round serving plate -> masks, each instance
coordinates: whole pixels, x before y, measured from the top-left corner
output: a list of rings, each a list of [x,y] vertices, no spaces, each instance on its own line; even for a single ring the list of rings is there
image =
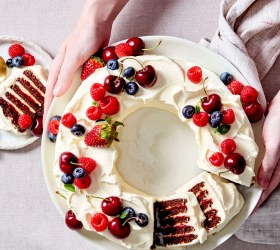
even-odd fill
[[[164,36],[146,36],[141,38],[145,41],[146,47],[152,47],[161,40],[161,45],[149,53],[159,55],[180,58],[201,66],[210,70],[219,75],[225,71],[229,72],[233,75],[235,79],[247,84],[248,82],[236,68],[221,56],[206,48],[192,42],[180,38]],[[240,213],[232,219],[228,225],[219,232],[214,235],[208,237],[207,241],[201,245],[200,244],[187,248],[191,250],[197,249],[204,250],[213,249],[221,244],[234,234],[250,215],[258,201],[262,191],[260,187],[255,186],[249,188],[238,186],[238,188],[242,194],[245,200],[245,204]],[[47,123],[45,127],[42,140],[42,161],[45,178],[49,192],[55,205],[63,217],[69,208],[67,206],[65,201],[54,193],[58,188],[53,175],[53,163],[55,152],[55,145],[48,140],[47,133]],[[51,116],[62,114],[66,106],[80,85],[80,70],[75,76],[72,86],[66,94],[62,97],[54,99],[47,116],[47,121]],[[109,249],[120,250],[126,249],[92,232],[86,230],[82,230],[77,233],[85,239],[89,241],[95,249],[105,250]],[[260,149],[260,152],[256,162],[256,168],[260,165],[264,150],[261,138],[261,132],[263,121],[253,125],[253,128],[256,141]],[[167,185],[176,183],[176,178],[170,178]],[[195,170],[191,174],[203,172],[194,165]],[[188,150],[192,150],[190,147]]]
[[[24,47],[26,52],[31,54],[35,57],[37,65],[42,65],[46,71],[49,69],[52,58],[45,50],[35,43],[22,38],[13,37],[9,36],[0,36],[0,55],[5,61],[10,58],[8,53],[8,49],[11,45],[16,43],[20,44]],[[30,134],[28,135],[17,135],[11,132],[0,130],[0,149],[9,150],[13,150],[17,149],[22,148],[36,141],[39,137],[34,136]],[[7,68],[7,78],[11,73],[11,69]]]

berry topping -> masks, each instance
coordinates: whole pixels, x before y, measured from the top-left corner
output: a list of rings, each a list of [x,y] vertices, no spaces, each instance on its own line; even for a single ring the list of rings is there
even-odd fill
[[[50,132],[49,131],[48,136],[49,140],[53,143],[57,142],[56,141],[57,135],[55,135]]]
[[[60,121],[61,120],[61,116],[57,115],[56,115],[52,117],[51,116],[50,121],[55,120]]]
[[[244,86],[244,88],[242,90],[240,95],[242,103],[244,104],[242,105],[247,105],[253,102],[257,101],[258,95],[258,93],[255,88],[254,88],[250,86]]]
[[[224,154],[228,155],[234,152],[236,148],[236,144],[234,140],[232,139],[228,139],[224,140],[221,144],[221,149]]]
[[[218,152],[214,153],[209,157],[209,159],[210,163],[214,166],[218,167],[222,165],[224,160],[224,157],[222,153]]]
[[[72,173],[77,166],[78,160],[76,156],[73,153],[69,152],[64,152],[60,154],[59,163],[60,169],[63,173],[67,173],[72,174]]]
[[[100,119],[102,115],[102,111],[100,107],[96,105],[98,104],[94,103],[94,105],[89,107],[86,112],[86,115],[89,119],[94,121]]]
[[[81,74],[81,78],[83,82],[89,75],[90,75],[95,72],[95,70],[104,66],[104,63],[100,57],[92,56],[86,61],[86,62],[83,67],[82,73]]]
[[[110,115],[114,115],[114,114],[118,113],[119,109],[120,109],[120,105],[118,99],[113,96],[106,96],[99,104],[99,106],[104,114]]]
[[[236,153],[233,153],[229,155],[225,158],[224,164],[225,168],[229,169],[231,171],[235,174],[237,174],[239,175],[243,173],[245,169],[246,165],[246,162],[244,158],[240,154]]]
[[[141,38],[137,37],[131,37],[133,38],[129,38],[126,42],[128,44],[132,47],[133,51],[133,54],[134,56],[143,55],[144,51],[143,49],[145,48],[145,44],[143,40]]]
[[[140,70],[136,72],[135,76],[135,80],[139,83],[137,84],[141,85],[142,87],[149,88],[151,87],[156,83],[157,77],[155,70],[151,65],[147,65],[147,66]]]
[[[125,207],[121,213],[120,217],[123,221],[127,221],[125,220],[132,218],[136,216],[135,210],[133,208],[129,207]]]
[[[112,76],[114,75],[110,75],[106,77],[104,81],[104,88],[110,93],[115,94],[119,93],[124,90],[125,85],[125,81],[122,77]]]
[[[22,55],[22,57],[24,61],[23,66],[31,66],[35,64],[35,59],[33,55],[27,53],[27,54]]]
[[[55,135],[59,134],[58,133],[59,127],[60,122],[57,120],[51,120],[48,125],[48,128],[49,132],[50,132]]]
[[[67,113],[63,115],[61,121],[61,122],[64,126],[68,128],[72,128],[75,123],[76,125],[77,121],[75,117],[72,113]]]
[[[135,95],[138,91],[139,87],[137,83],[135,82],[128,82],[126,85],[125,90],[127,94],[131,95]]]
[[[91,98],[92,96],[93,100],[98,101],[102,100],[104,97],[106,93],[106,90],[102,84],[98,83],[94,83],[91,87],[90,90]]]
[[[130,224],[128,223],[123,223],[120,218],[115,218],[109,223],[108,228],[109,230],[112,235],[119,239],[123,239],[128,237],[129,236],[131,231]]]
[[[135,221],[138,226],[143,227],[147,226],[149,222],[148,216],[147,215],[142,213],[138,213],[136,216]]]
[[[61,180],[64,184],[73,184],[74,182],[74,177],[73,175],[69,173],[66,173],[62,175]]]
[[[132,56],[133,54],[133,48],[127,43],[120,43],[122,44],[118,44],[115,48],[115,52],[116,54],[119,58],[128,56]]]
[[[264,111],[261,105],[256,101],[255,101],[243,107],[246,114],[251,123],[254,123],[260,121],[262,119]]]
[[[109,222],[107,216],[102,213],[97,213],[93,215],[90,220],[90,223],[93,229],[94,229],[98,232],[101,232],[107,229]]]
[[[207,125],[208,123],[208,118],[209,120],[208,114],[204,112],[199,112],[201,113],[195,114],[193,116],[193,121],[195,125],[199,127],[203,127]]]
[[[122,76],[129,79],[130,78],[132,78],[135,74],[135,69],[132,67],[127,67],[127,68],[123,70]]]
[[[33,121],[33,122],[32,126],[30,130],[32,133],[34,135],[38,137],[40,137],[42,135],[43,131],[43,120],[42,116],[37,116]]]
[[[88,157],[82,157],[78,159],[78,162],[81,167],[85,170],[86,174],[90,174],[96,167],[96,161]]]
[[[83,125],[79,124],[74,124],[76,125],[73,125],[71,129],[71,133],[76,136],[82,136],[85,132],[85,127]]]
[[[182,111],[183,116],[187,119],[191,119],[195,113],[195,107],[191,105],[188,105],[184,107]]]
[[[87,175],[82,178],[75,178],[74,181],[74,185],[80,189],[86,189],[90,186],[91,182],[91,178]]]
[[[119,67],[118,61],[115,59],[110,59],[107,63],[107,68],[111,70],[117,70]]]
[[[82,229],[83,225],[81,221],[77,220],[76,215],[71,211],[73,210],[69,210],[66,214],[65,218],[65,222],[68,227],[72,230],[78,230]]]
[[[73,172],[73,176],[76,178],[83,178],[86,174],[86,172],[83,168],[79,167],[77,168],[75,168]]]
[[[10,58],[11,59],[7,59],[6,64],[7,67],[9,68],[13,68],[14,66],[12,62],[12,59]]]
[[[230,73],[226,72],[223,72],[220,76],[220,80],[226,85],[230,84],[232,82],[233,78],[233,77]]]
[[[233,81],[228,85],[227,84],[227,88],[231,91],[230,92],[235,95],[240,95],[242,90],[244,86],[241,82],[237,81]]]
[[[187,75],[188,79],[193,83],[197,84],[198,83],[202,80],[202,69],[198,66],[194,66],[189,69],[188,68]]]
[[[21,67],[23,65],[24,61],[22,56],[17,56],[13,58],[12,61],[13,66],[17,67]]]
[[[220,111],[220,110],[222,106],[221,99],[219,95],[215,94],[210,94],[202,99],[201,106],[204,109],[206,113],[210,114],[215,111]]]
[[[20,115],[18,119],[18,123],[21,129],[28,129],[32,126],[33,122],[31,117],[30,116],[26,114],[21,114],[23,115]]]
[[[213,128],[215,128],[219,126],[222,120],[223,116],[221,112],[219,111],[215,111],[210,115],[209,122],[210,126]]]
[[[102,57],[103,61],[106,63],[110,60],[118,59],[118,57],[115,52],[115,46],[110,46],[108,47],[103,50]]]
[[[115,196],[111,196],[111,197],[106,198],[102,200],[101,205],[102,212],[107,215],[112,216],[116,216],[120,214],[123,208],[122,202],[120,198]]]
[[[19,44],[14,44],[10,46],[8,50],[9,55],[12,59],[13,58],[17,56],[22,56],[25,52],[25,51],[24,47]]]
[[[222,112],[223,117],[222,119],[222,123],[228,125],[232,124],[235,120],[235,115],[233,110],[231,109],[227,109],[223,111]]]

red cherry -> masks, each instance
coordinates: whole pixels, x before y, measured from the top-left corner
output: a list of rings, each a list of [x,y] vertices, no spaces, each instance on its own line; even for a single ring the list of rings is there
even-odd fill
[[[136,72],[135,77],[136,81],[143,87],[144,87],[148,88],[153,86],[156,82],[157,78],[155,70],[151,65],[147,65],[147,66],[140,70]]]
[[[110,222],[108,228],[112,235],[116,237],[117,238],[122,239],[127,238],[130,234],[131,230],[130,228],[130,224],[128,223],[124,223],[124,226],[120,218],[115,218],[111,221]]]
[[[96,230],[97,232],[101,232],[105,230],[108,226],[109,222],[107,216],[102,213],[97,213],[95,214],[91,217],[90,221],[92,228]]]
[[[238,153],[233,153],[229,155],[225,158],[224,164],[225,168],[229,169],[231,171],[235,174],[237,174],[239,175],[243,173],[245,169],[246,165],[246,162],[242,155],[241,155]]]
[[[222,106],[221,99],[219,95],[215,94],[211,94],[203,98],[201,105],[202,108],[209,114],[210,114],[215,111],[220,111],[220,110]]]
[[[108,47],[103,50],[102,57],[103,60],[106,64],[109,60],[114,59],[118,59],[118,57],[115,52],[115,46],[110,46]]]
[[[115,94],[119,93],[124,90],[125,85],[125,81],[122,77],[118,77],[113,75],[110,75],[106,77],[104,81],[104,88],[110,93]]]
[[[131,37],[133,38],[129,38],[126,42],[127,43],[133,48],[133,56],[136,56],[143,55],[144,51],[142,50],[145,48],[145,44],[143,40],[141,38],[137,37]]]
[[[260,121],[262,119],[264,111],[261,105],[256,101],[249,104],[248,105],[243,107],[246,114],[251,123],[254,123]]]
[[[121,201],[119,197],[111,196],[112,197],[105,198],[101,203],[101,208],[103,213],[110,216],[117,216],[122,210],[123,206]]]
[[[72,173],[75,168],[77,167],[76,163],[78,163],[78,159],[73,153],[69,152],[63,152],[60,156],[59,161],[59,165],[62,172],[67,173]]]
[[[72,230],[78,230],[82,229],[83,225],[81,221],[77,220],[76,215],[74,214],[72,210],[69,210],[66,214],[65,218],[65,222],[68,227]]]
[[[30,130],[31,130],[31,133],[36,136],[39,137],[42,135],[43,131],[43,118],[41,116],[37,116],[33,121],[33,124]]]
[[[218,152],[214,153],[209,157],[209,159],[210,163],[214,166],[218,167],[221,166],[224,160],[224,157],[222,153]]]

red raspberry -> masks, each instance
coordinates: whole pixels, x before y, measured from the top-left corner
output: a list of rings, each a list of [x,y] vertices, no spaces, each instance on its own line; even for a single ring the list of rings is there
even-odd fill
[[[112,96],[107,96],[103,99],[102,99],[99,105],[103,113],[107,114],[108,115],[112,115],[116,114],[119,110],[120,109],[120,105],[118,99]]]
[[[209,117],[207,113],[205,112],[201,112],[197,114],[194,114],[193,117],[193,121],[195,125],[199,127],[203,127],[207,125],[208,123]]]
[[[86,114],[86,115],[89,119],[94,121],[100,119],[102,115],[102,111],[100,107],[95,106],[91,106],[87,109]]]
[[[246,114],[251,123],[254,123],[260,121],[262,118],[264,111],[261,105],[256,101],[251,103],[246,106],[243,107]]]
[[[77,121],[75,117],[72,113],[67,113],[63,115],[61,121],[61,122],[64,126],[68,128],[72,128],[75,123],[76,125]]]
[[[17,56],[21,56],[25,53],[25,49],[19,44],[14,44],[10,46],[8,50],[8,52],[11,58],[13,58]]]
[[[236,144],[234,140],[232,139],[228,139],[224,140],[221,144],[221,149],[224,154],[228,155],[234,152],[236,148]]]
[[[235,120],[235,115],[233,110],[231,109],[227,109],[223,111],[222,112],[223,117],[222,119],[222,123],[228,125],[232,124]]]
[[[214,153],[209,157],[209,159],[210,163],[214,166],[218,167],[222,165],[224,160],[224,157],[222,153],[218,152]]]
[[[32,126],[33,122],[32,118],[28,115],[27,114],[23,114],[21,115],[20,115],[18,119],[18,123],[20,128],[26,130],[24,129],[28,129]]]
[[[96,161],[88,157],[82,157],[78,159],[78,162],[82,168],[86,171],[86,174],[90,174],[96,167]]]
[[[116,54],[119,58],[127,56],[132,56],[133,54],[133,48],[127,43],[120,43],[122,44],[118,44],[115,48],[115,52]]]
[[[197,84],[198,83],[202,80],[202,69],[198,66],[194,66],[190,68],[187,72],[187,76],[189,80],[193,83]]]
[[[102,213],[97,213],[95,214],[91,217],[90,221],[92,228],[96,230],[97,232],[101,232],[107,229],[109,223],[108,219],[106,215]]]
[[[244,104],[242,105],[248,105],[250,103],[257,101],[258,95],[258,93],[255,88],[254,88],[250,86],[245,86],[242,90],[240,95],[242,103]]]
[[[242,90],[244,86],[241,82],[237,81],[233,80],[235,81],[232,81],[229,85],[228,83],[227,87],[231,92],[232,94],[236,95],[240,95]]]
[[[102,84],[98,83],[95,83],[91,86],[90,91],[91,96],[95,101],[99,101],[103,99],[106,93],[106,90]]]
[[[57,120],[51,120],[48,125],[48,128],[49,132],[50,132],[55,135],[59,134],[58,133],[59,127],[59,121]]]
[[[35,64],[35,59],[33,55],[26,53],[28,54],[25,54],[22,56],[24,61],[23,66],[31,66]]]
[[[75,178],[74,181],[74,185],[80,189],[85,189],[89,187],[91,183],[91,178],[87,175],[82,178]]]

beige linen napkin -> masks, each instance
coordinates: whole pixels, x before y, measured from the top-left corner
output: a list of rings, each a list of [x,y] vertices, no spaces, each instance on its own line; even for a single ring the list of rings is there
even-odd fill
[[[247,79],[249,83],[257,89],[259,93],[259,100],[263,107],[266,107],[266,100],[261,83],[262,80],[270,70],[280,53],[280,0],[222,0],[218,29],[211,41],[207,39],[202,39],[200,43],[220,54],[232,63],[243,75]],[[237,237],[245,241],[264,244],[280,244],[280,189],[278,188],[270,198],[257,212],[253,214],[239,230],[236,234]],[[280,87],[274,90],[276,94]]]

